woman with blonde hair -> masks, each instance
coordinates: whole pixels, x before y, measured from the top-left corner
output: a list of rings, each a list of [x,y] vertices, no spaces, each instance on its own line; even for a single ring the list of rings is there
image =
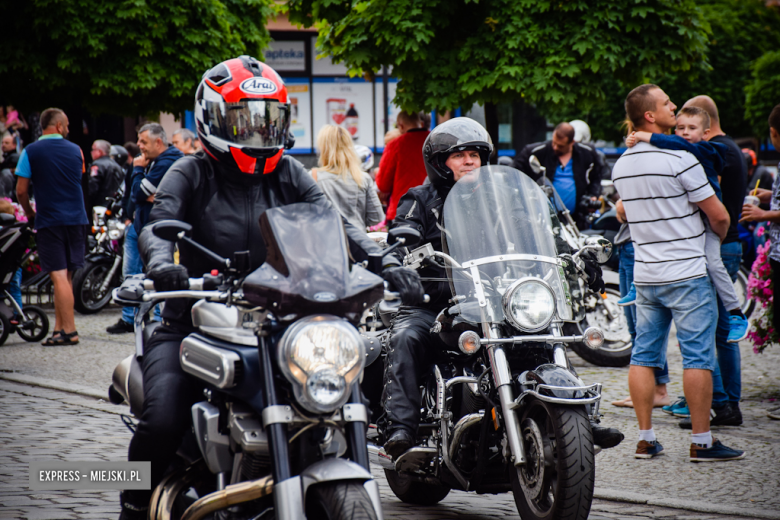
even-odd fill
[[[350,222],[361,229],[365,229],[384,220],[384,213],[381,206],[373,179],[361,169],[361,162],[355,150],[351,136],[347,130],[338,126],[326,125],[320,131],[317,137],[317,148],[319,152],[319,167],[312,170],[312,175],[339,212]]]

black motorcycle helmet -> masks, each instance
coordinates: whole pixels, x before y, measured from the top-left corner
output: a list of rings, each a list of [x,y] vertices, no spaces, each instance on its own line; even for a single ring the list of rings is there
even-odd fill
[[[128,152],[123,146],[119,145],[111,145],[110,150],[110,156],[116,163],[122,167],[126,165],[128,157]]]
[[[478,151],[483,165],[487,165],[493,148],[489,134],[481,125],[472,119],[465,117],[459,117],[447,121],[435,127],[433,131],[429,134],[423,146],[423,155],[426,171],[431,184],[437,187],[451,187],[455,184],[453,172],[444,164],[450,154],[457,151],[474,150]]]

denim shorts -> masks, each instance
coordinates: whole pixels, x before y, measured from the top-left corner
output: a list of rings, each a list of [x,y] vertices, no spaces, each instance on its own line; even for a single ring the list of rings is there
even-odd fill
[[[715,332],[717,327],[718,311],[715,293],[709,277],[705,276],[682,282],[664,285],[636,286],[637,294],[637,335],[631,358],[631,364],[662,369],[666,361],[666,352],[670,327],[673,320],[677,330],[677,337],[681,350],[684,369],[703,369],[713,371],[716,366]]]

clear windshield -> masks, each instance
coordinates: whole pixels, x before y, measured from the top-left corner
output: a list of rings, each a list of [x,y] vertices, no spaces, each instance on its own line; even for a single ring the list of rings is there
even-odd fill
[[[457,182],[447,197],[443,212],[447,251],[463,268],[448,269],[453,294],[461,304],[461,316],[476,323],[484,321],[497,322],[504,322],[504,312],[501,300],[508,287],[517,280],[530,277],[542,279],[554,290],[558,319],[571,320],[571,300],[558,259],[552,223],[558,224],[546,195],[529,177],[511,167],[490,165],[475,170]],[[485,306],[465,303],[480,300],[484,294]],[[479,278],[479,284],[475,283],[475,277]]]

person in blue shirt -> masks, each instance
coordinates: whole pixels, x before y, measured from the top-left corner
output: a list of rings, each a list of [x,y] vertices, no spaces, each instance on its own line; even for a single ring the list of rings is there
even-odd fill
[[[724,144],[705,141],[710,131],[710,116],[705,110],[692,106],[687,106],[678,111],[675,135],[656,134],[647,132],[633,132],[625,142],[630,148],[640,141],[647,142],[659,148],[688,151],[698,159],[704,169],[708,179],[719,199],[722,200],[719,178],[719,174],[723,167],[727,149]],[[730,329],[728,342],[734,343],[746,338],[748,330],[748,322],[741,310],[741,306],[730,277],[723,263],[720,253],[720,238],[713,234],[707,223],[705,251],[707,257],[708,271],[719,296],[725,307],[730,313]]]
[[[85,164],[82,150],[75,144],[66,140],[69,122],[65,112],[56,108],[49,108],[42,113],[40,118],[43,134],[38,141],[27,146],[21,155],[14,174],[18,177],[16,191],[18,200],[37,232],[37,247],[42,270],[49,273],[54,289],[55,323],[53,335],[43,342],[44,346],[76,345],[79,341],[75,325],[72,273],[83,266],[86,247],[86,230],[88,223],[82,186],[82,177],[85,171]],[[29,187],[34,183],[36,208],[30,204]]]

